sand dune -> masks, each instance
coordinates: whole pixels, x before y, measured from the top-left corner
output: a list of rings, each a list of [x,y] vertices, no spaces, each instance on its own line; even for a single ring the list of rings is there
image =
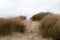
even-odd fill
[[[26,21],[24,22],[26,26],[26,30],[25,33],[14,33],[10,36],[0,37],[0,40],[51,40],[53,39],[48,38],[50,39],[45,38],[47,39],[45,39],[41,37],[39,32],[38,23],[37,22],[33,22],[28,20],[29,21]]]

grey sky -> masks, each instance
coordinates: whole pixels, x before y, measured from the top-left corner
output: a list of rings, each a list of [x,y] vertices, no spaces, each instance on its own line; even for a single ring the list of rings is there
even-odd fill
[[[0,0],[0,17],[7,17],[8,15],[8,17],[12,16],[16,16],[23,15],[28,17],[29,18],[34,14],[38,12],[47,11],[59,13],[60,11],[60,0]]]

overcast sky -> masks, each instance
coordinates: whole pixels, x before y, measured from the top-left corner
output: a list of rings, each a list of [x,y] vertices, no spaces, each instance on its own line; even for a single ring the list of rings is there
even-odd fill
[[[37,12],[47,11],[51,12],[60,13],[60,0],[0,0],[0,17],[5,17],[16,16],[23,15],[28,17],[29,18],[34,14],[39,13]]]

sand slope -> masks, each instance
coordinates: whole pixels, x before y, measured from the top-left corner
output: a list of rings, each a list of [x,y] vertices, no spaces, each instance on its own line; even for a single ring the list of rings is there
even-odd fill
[[[26,26],[26,30],[25,33],[14,33],[10,36],[0,37],[0,40],[47,40],[49,39],[45,39],[41,37],[39,32],[38,23],[37,22],[33,22],[28,20],[29,21],[26,21],[24,22]],[[50,40],[51,40],[51,39],[50,38]]]

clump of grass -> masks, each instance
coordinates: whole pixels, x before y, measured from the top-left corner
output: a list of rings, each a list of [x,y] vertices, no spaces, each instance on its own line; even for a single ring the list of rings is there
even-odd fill
[[[18,16],[20,17],[8,18],[0,18],[0,36],[3,36],[10,35],[14,32],[17,32],[24,33],[26,27],[23,23],[22,25],[22,21],[26,20],[25,19],[25,16]]]
[[[45,16],[49,14],[49,12],[44,13],[46,12],[41,12],[39,13],[38,13],[32,16],[31,19],[33,21],[39,21]]]

